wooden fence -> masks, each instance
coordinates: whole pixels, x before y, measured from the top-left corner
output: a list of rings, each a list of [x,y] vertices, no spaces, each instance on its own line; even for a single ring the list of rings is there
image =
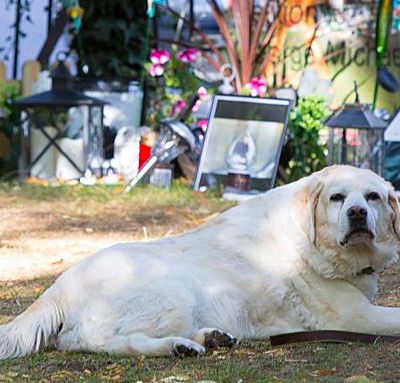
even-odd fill
[[[20,82],[21,86],[22,96],[26,96],[32,94],[32,87],[33,83],[37,80],[38,74],[41,70],[41,66],[39,62],[31,60],[33,61],[28,61],[24,63],[22,70],[22,78]],[[0,86],[5,83],[9,81],[14,81],[7,78],[6,67],[4,62],[0,61]]]

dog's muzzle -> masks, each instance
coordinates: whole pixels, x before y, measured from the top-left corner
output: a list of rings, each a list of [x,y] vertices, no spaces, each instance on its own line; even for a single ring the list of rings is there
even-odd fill
[[[346,213],[348,220],[348,230],[344,238],[340,243],[343,246],[347,245],[350,241],[356,243],[360,243],[366,240],[372,240],[376,237],[370,228],[369,229],[368,222],[368,211],[364,207],[357,205],[349,207]]]

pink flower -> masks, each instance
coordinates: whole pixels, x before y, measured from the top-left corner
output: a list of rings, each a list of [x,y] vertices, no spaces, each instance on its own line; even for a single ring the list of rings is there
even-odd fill
[[[197,49],[191,48],[189,48],[182,51],[179,51],[176,56],[179,61],[186,63],[192,63],[196,61],[197,61],[199,51]]]
[[[159,64],[163,65],[164,64],[168,62],[170,58],[170,55],[168,51],[167,50],[163,50],[153,49],[149,57],[151,62],[156,65]]]
[[[174,106],[173,105],[172,112],[172,116],[176,116],[177,115],[181,112],[186,108],[186,102],[183,100],[178,100]]]
[[[199,125],[197,126],[203,130],[203,133],[207,128],[208,124],[208,120],[206,119],[201,119],[203,120],[199,120],[197,125]]]
[[[254,97],[259,96],[265,96],[267,89],[267,85],[265,79],[261,77],[255,77],[250,80],[250,82],[245,85],[246,88],[250,90],[250,94]]]
[[[158,64],[153,64],[152,66],[151,64],[149,71],[151,75],[151,76],[156,77],[161,76],[164,72],[164,67],[162,65]]]
[[[201,101],[206,100],[209,96],[207,89],[205,87],[201,86],[198,90],[197,93],[199,97],[199,98]]]

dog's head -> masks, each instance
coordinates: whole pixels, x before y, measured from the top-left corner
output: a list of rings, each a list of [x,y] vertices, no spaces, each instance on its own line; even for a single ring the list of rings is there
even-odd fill
[[[303,212],[302,216],[297,215],[302,229],[306,234],[310,242],[319,249],[324,250],[328,249],[338,254],[364,254],[371,257],[381,257],[381,262],[386,264],[397,256],[400,243],[400,214],[398,202],[391,185],[380,177],[369,170],[356,168],[349,166],[333,166],[325,169],[309,177],[302,191],[294,196],[294,201]]]

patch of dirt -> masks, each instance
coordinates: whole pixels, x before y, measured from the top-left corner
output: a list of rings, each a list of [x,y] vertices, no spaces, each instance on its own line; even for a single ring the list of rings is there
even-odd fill
[[[65,201],[61,199],[37,200],[25,198],[15,199],[6,194],[0,194],[0,281],[18,280],[58,274],[81,259],[99,250],[121,242],[143,241],[180,233],[204,222],[214,214],[218,206],[204,206],[195,210],[195,204],[185,204],[174,206],[155,204],[144,207],[138,204],[115,201],[100,202],[95,200],[83,201],[79,200]]]

